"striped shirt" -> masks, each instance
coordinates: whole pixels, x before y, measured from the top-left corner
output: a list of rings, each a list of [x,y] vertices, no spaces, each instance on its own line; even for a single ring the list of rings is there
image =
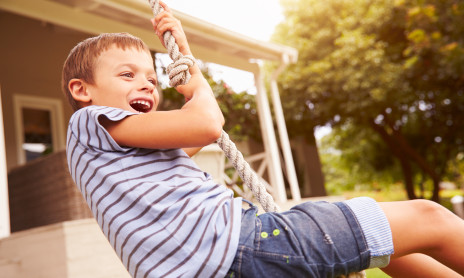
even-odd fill
[[[210,176],[199,169],[186,153],[179,149],[144,149],[119,146],[97,120],[102,115],[115,122],[135,114],[121,109],[97,106],[90,106],[79,110],[72,116],[68,127],[67,144],[67,155],[69,170],[74,181],[86,200],[103,232],[132,277],[224,277],[232,264],[237,249],[240,231],[241,211],[241,198],[233,198],[233,192],[225,187],[214,183]]]

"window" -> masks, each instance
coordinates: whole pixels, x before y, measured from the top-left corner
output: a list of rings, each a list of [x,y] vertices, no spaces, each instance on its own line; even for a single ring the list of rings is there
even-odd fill
[[[15,122],[17,142],[18,160],[18,164],[22,164],[53,152],[64,149],[64,138],[63,119],[62,104],[60,100],[51,98],[27,96],[25,95],[14,95],[13,99],[14,103]]]

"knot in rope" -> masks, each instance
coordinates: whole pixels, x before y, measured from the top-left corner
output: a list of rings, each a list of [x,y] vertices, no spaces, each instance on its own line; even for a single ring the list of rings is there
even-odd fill
[[[180,53],[179,48],[175,40],[170,31],[166,31],[163,35],[163,40],[165,44],[167,50],[170,57],[173,61],[166,69],[170,80],[169,84],[171,87],[175,87],[179,85],[184,85],[188,83],[191,76],[189,72],[189,68],[195,64],[195,58],[191,55],[184,55]],[[149,3],[155,17],[165,9],[159,4],[159,0],[148,0]]]
[[[190,79],[191,75],[190,76],[189,68],[195,64],[195,58],[191,55],[183,55],[179,52],[180,55],[179,58],[169,65],[166,70],[170,80],[169,84],[171,87],[175,87],[179,85],[184,85],[188,83]]]

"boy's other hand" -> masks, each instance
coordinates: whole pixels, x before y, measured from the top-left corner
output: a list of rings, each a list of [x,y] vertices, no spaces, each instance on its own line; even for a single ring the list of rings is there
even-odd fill
[[[160,1],[160,5],[164,8],[164,11],[159,13],[155,18],[151,20],[155,32],[165,48],[166,46],[164,42],[163,35],[166,31],[170,31],[176,42],[179,48],[179,51],[184,55],[190,55],[192,54],[189,47],[187,39],[184,32],[180,21],[173,16],[172,12],[169,8],[164,2]]]

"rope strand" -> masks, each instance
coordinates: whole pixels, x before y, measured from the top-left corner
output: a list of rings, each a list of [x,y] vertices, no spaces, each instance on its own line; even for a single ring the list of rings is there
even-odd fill
[[[266,190],[265,186],[261,183],[257,174],[252,170],[250,166],[245,160],[241,152],[237,148],[235,144],[231,141],[228,135],[225,131],[222,131],[221,137],[217,141],[218,145],[224,152],[227,158],[230,160],[245,184],[250,188],[253,194],[258,201],[266,212],[276,212],[281,210],[274,201],[272,197]]]

